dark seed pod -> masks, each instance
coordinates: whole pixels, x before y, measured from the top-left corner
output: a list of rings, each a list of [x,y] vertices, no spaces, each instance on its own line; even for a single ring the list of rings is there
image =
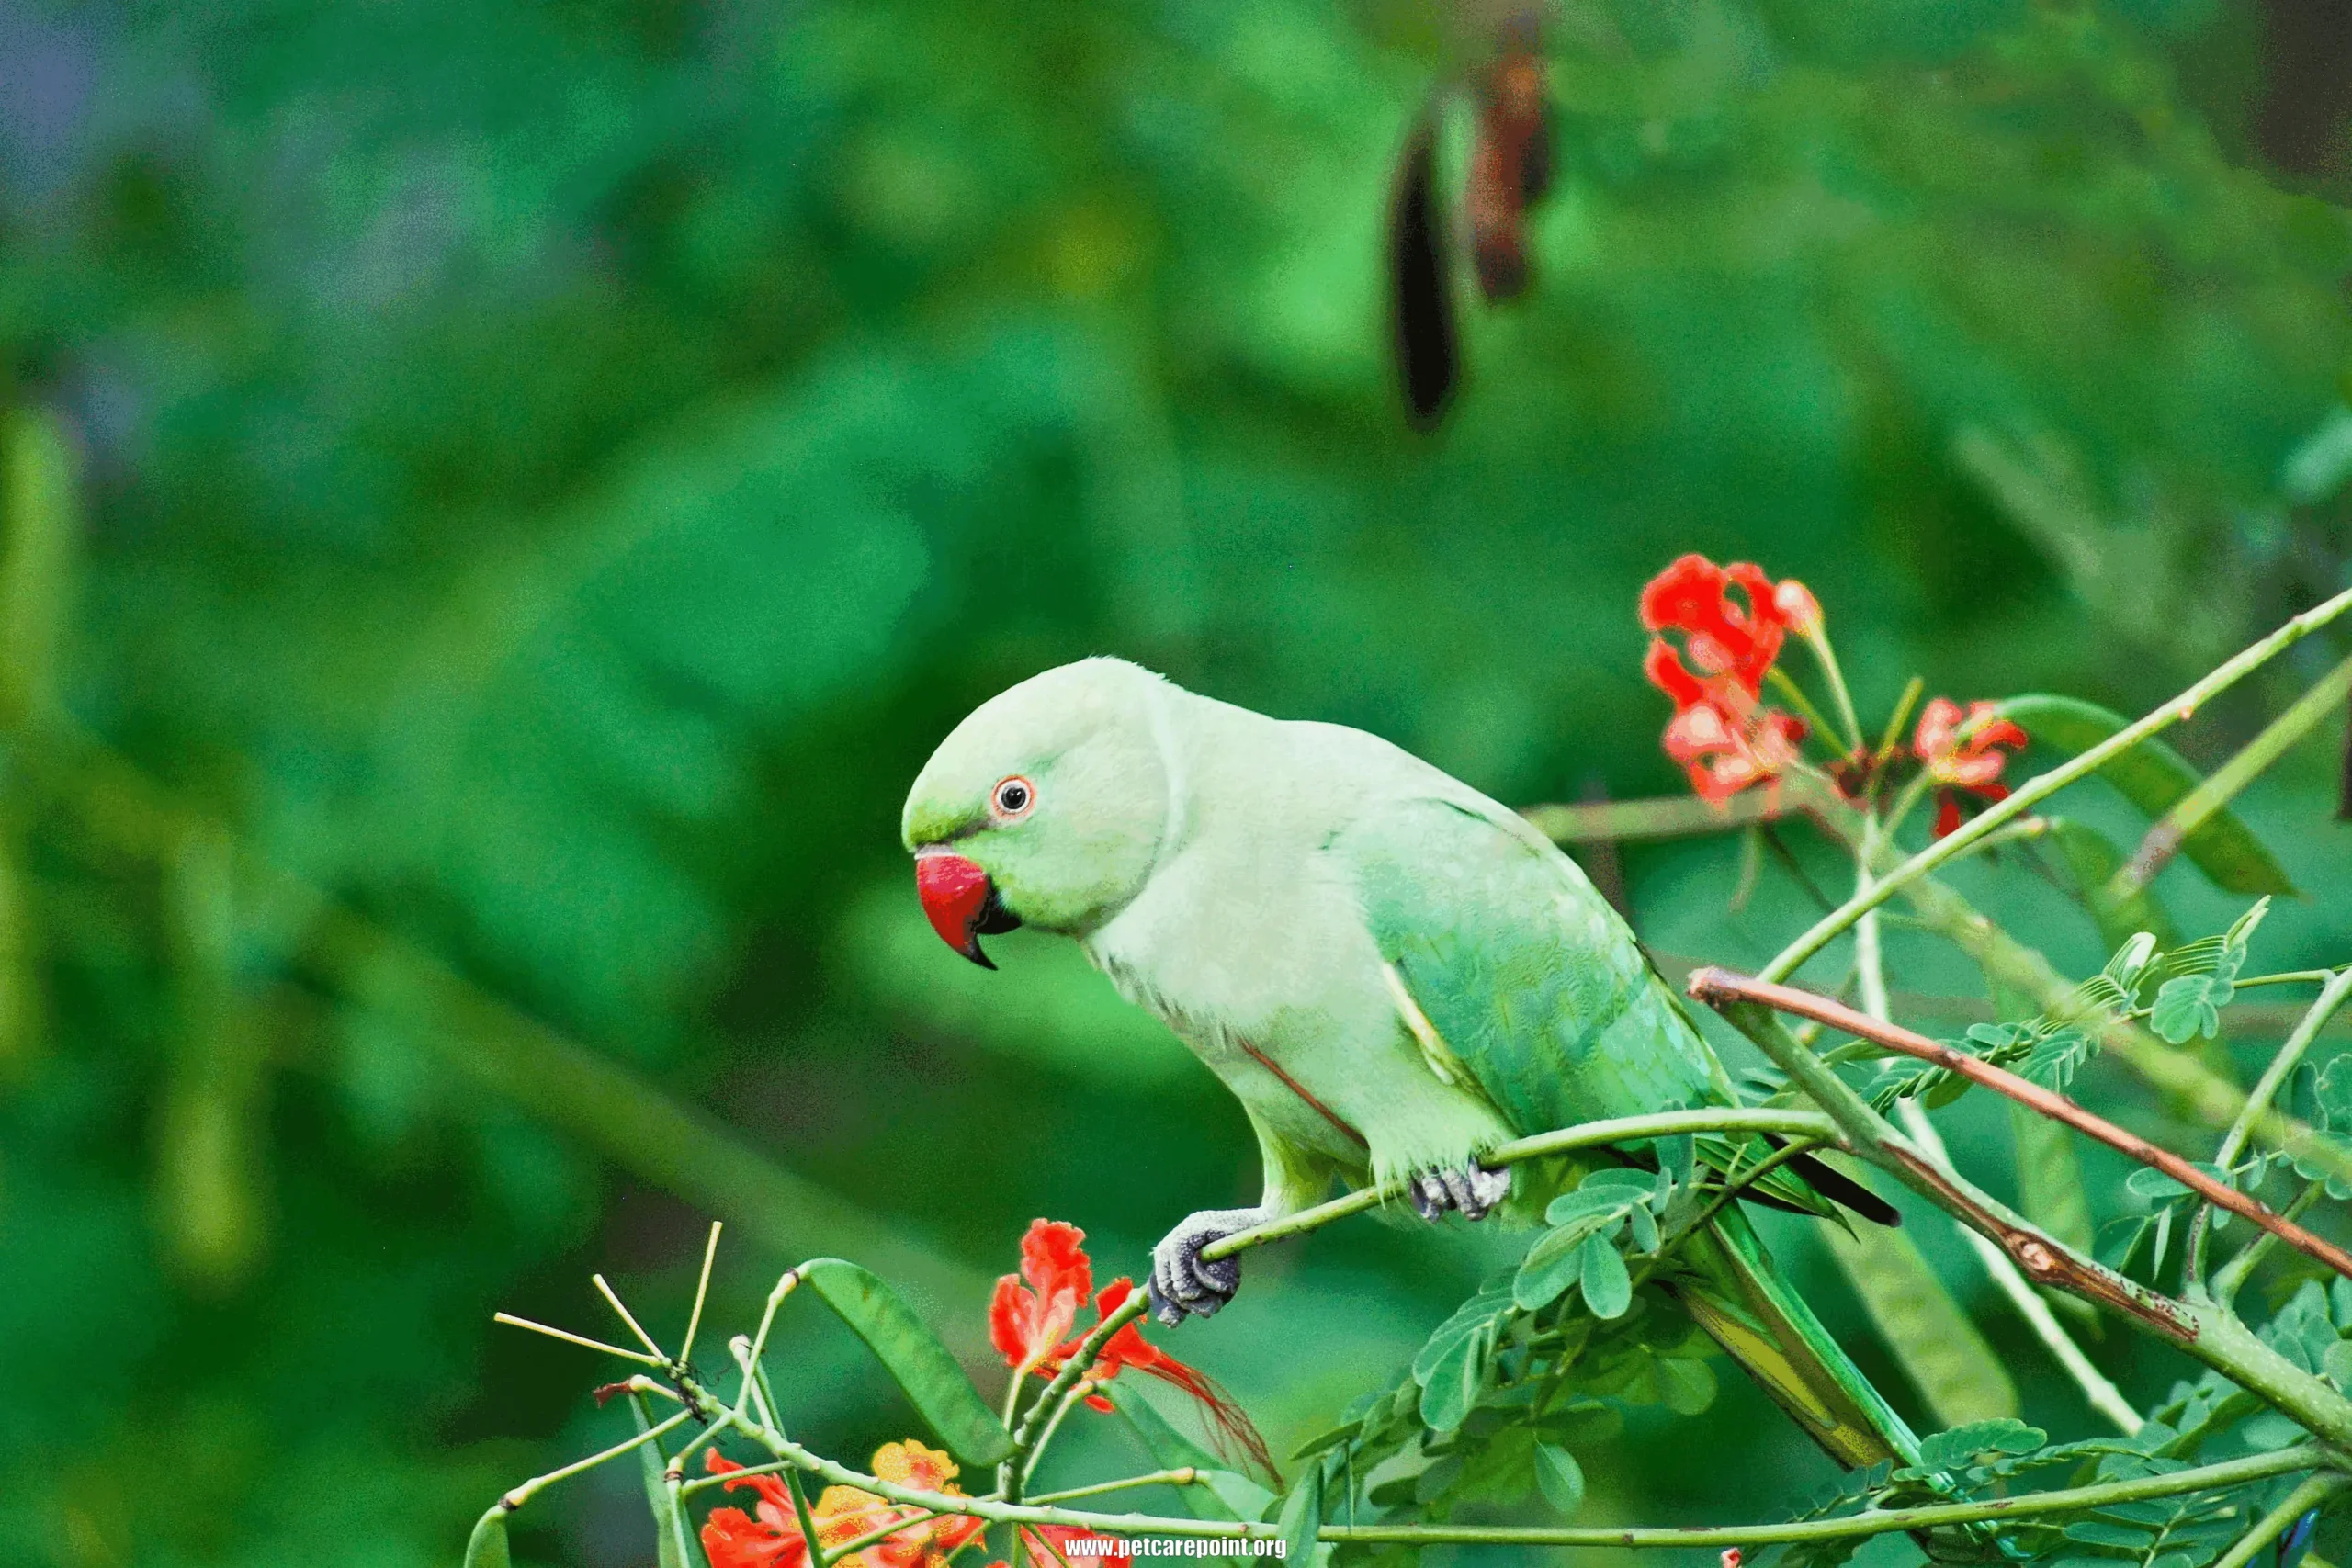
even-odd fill
[[[1433,106],[1417,119],[1402,153],[1387,231],[1393,334],[1398,377],[1409,422],[1416,430],[1432,430],[1441,421],[1461,380],[1460,349],[1450,244],[1435,170],[1436,113]]]

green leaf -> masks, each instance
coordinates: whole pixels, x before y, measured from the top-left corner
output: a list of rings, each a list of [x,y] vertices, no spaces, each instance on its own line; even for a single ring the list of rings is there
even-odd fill
[[[501,1505],[494,1506],[481,1517],[470,1535],[463,1561],[463,1568],[510,1568],[511,1561],[506,1523],[507,1510]]]
[[[1697,1416],[1711,1406],[1719,1390],[1713,1368],[1704,1360],[1673,1357],[1660,1359],[1656,1365],[1656,1377],[1662,1402],[1673,1412],[1685,1416]]]
[[[2318,1110],[2329,1130],[2352,1131],[2352,1055],[2340,1055],[2332,1060],[2317,1078],[2315,1096]]]
[[[1588,1308],[1598,1317],[1610,1320],[1622,1316],[1631,1305],[1632,1287],[1628,1268],[1615,1247],[1602,1238],[1594,1237],[1584,1247],[1580,1283]]]
[[[1512,1300],[1521,1310],[1533,1311],[1549,1304],[1583,1274],[1583,1250],[1589,1246],[1607,1246],[1580,1231],[1555,1230],[1539,1238],[1527,1253],[1513,1281]]]
[[[2167,1202],[2188,1195],[2192,1190],[2162,1171],[2149,1168],[2141,1168],[2129,1174],[2125,1180],[2126,1189],[2135,1196],[2152,1202]]]
[[[2015,1455],[2029,1454],[2045,1446],[2048,1433],[2011,1416],[1965,1423],[1923,1439],[1919,1446],[1918,1469],[1938,1470],[1962,1467],[1977,1455],[1989,1452]]]
[[[1353,1438],[1363,1428],[1363,1421],[1348,1422],[1327,1430],[1306,1440],[1293,1450],[1289,1456],[1293,1461],[1302,1461],[1338,1446]]]
[[[2230,998],[2234,987],[2209,973],[2177,976],[2165,981],[2159,989],[2148,1020],[2151,1029],[2169,1043],[2180,1046],[2193,1038],[2210,1038],[2220,1032],[2220,1010]]]
[[[1323,1514],[1323,1466],[1318,1462],[1307,1465],[1283,1499],[1278,1523],[1285,1562],[1304,1566],[1311,1562]]]
[[[2323,1370],[2329,1380],[2340,1391],[2352,1390],[2352,1343],[2339,1340],[2327,1347],[2323,1358]]]
[[[2296,889],[2274,857],[2232,809],[2219,808],[2183,840],[2181,850],[2217,887],[2239,895],[2291,894]],[[2073,755],[2081,753],[2125,728],[2130,721],[2097,705],[2058,695],[2027,694],[2002,704],[2002,715],[2021,726],[2034,740]],[[2098,774],[2154,820],[2202,782],[2199,773],[2168,745],[2151,737],[2102,766]]]
[[[893,1377],[920,1414],[957,1460],[981,1467],[998,1462],[1011,1451],[1011,1440],[996,1414],[987,1406],[954,1357],[891,1287],[865,1268],[836,1258],[820,1258],[800,1267],[804,1280],[865,1343]]]
[[[1573,1517],[1583,1501],[1586,1484],[1580,1464],[1568,1450],[1549,1443],[1539,1443],[1534,1451],[1534,1467],[1538,1487],[1548,1503],[1563,1516]]]
[[[1647,1204],[1636,1204],[1627,1212],[1634,1249],[1641,1254],[1654,1253],[1658,1249],[1661,1239],[1655,1216]]]

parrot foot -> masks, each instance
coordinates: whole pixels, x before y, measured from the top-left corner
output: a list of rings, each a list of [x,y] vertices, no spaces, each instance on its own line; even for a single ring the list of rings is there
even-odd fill
[[[1215,1242],[1261,1224],[1266,1214],[1261,1208],[1195,1212],[1182,1222],[1153,1248],[1153,1268],[1148,1289],[1152,1313],[1161,1324],[1173,1327],[1191,1315],[1212,1316],[1238,1292],[1240,1269],[1238,1257],[1208,1261],[1200,1258],[1201,1251]]]
[[[1489,1169],[1474,1161],[1460,1168],[1421,1172],[1409,1179],[1408,1193],[1415,1211],[1426,1221],[1434,1222],[1449,1210],[1458,1211],[1465,1220],[1478,1221],[1507,1197],[1512,1186],[1510,1168]]]

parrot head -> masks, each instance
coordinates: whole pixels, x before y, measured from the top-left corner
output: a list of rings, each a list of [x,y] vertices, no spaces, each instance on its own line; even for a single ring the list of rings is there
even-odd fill
[[[1081,936],[1111,918],[1139,892],[1154,865],[1167,825],[1170,783],[1155,725],[1156,705],[1174,691],[1160,677],[1123,660],[1100,657],[1049,670],[998,694],[965,718],[935,750],[913,784],[902,814],[902,840],[915,859],[918,892],[930,922],[948,944],[976,964],[993,968],[978,938],[1024,925]]]

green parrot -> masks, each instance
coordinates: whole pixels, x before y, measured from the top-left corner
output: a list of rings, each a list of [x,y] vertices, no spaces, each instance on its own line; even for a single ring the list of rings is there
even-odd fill
[[[1161,1019],[1242,1101],[1263,1156],[1263,1193],[1257,1206],[1192,1213],[1155,1247],[1148,1292],[1162,1322],[1215,1314],[1239,1287],[1239,1258],[1202,1259],[1211,1242],[1323,1201],[1334,1183],[1401,1182],[1422,1219],[1541,1212],[1540,1178],[1481,1165],[1479,1156],[1513,1138],[1605,1118],[1736,1101],[1726,1074],[1623,923],[1570,859],[1510,809],[1379,738],[1335,724],[1277,720],[1187,692],[1131,662],[1101,657],[1044,671],[981,705],[938,747],[911,788],[901,823],[926,915],[950,946],[989,968],[979,937],[1025,925],[1072,937],[1126,998]],[[1736,1206],[1684,1247],[1669,1287],[1704,1329],[1841,1464],[1916,1460],[1917,1439],[1788,1284]],[[1800,1158],[1753,1196],[1824,1215],[1835,1201],[1883,1224],[1896,1218],[1881,1199],[1817,1162]],[[1720,1165],[1740,1145],[1725,1140],[1702,1154]]]

